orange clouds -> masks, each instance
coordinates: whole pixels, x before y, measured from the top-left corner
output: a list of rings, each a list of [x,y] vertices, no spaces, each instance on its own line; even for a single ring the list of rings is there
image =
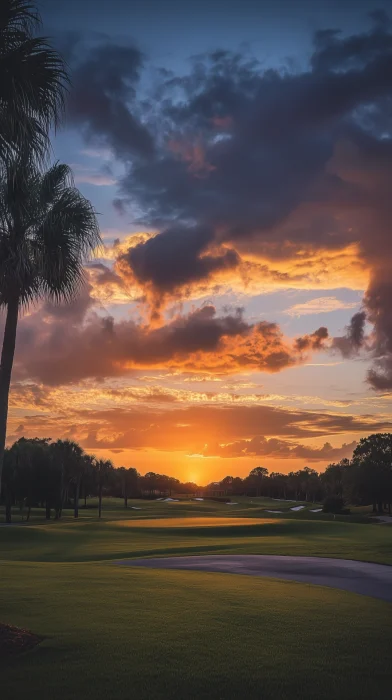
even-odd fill
[[[210,295],[219,295],[238,293],[249,297],[263,293],[290,288],[295,289],[335,289],[341,287],[344,279],[344,287],[362,291],[368,284],[369,274],[356,245],[350,245],[338,251],[305,249],[301,250],[281,250],[281,257],[277,259],[272,250],[270,259],[267,250],[257,252],[257,246],[244,248],[244,246],[211,245],[207,251],[200,254],[198,266],[200,272],[191,279],[175,281],[175,277],[171,277],[170,286],[164,288],[155,286],[141,265],[133,269],[130,263],[136,254],[141,253],[146,243],[154,238],[154,233],[140,239],[136,236],[130,247],[128,243],[133,237],[128,238],[126,242],[107,251],[107,256],[114,260],[114,270],[127,290],[131,299],[144,299],[154,312],[160,312],[172,301],[188,299],[198,299]],[[164,264],[157,257],[157,265]]]
[[[22,319],[19,328],[17,349],[14,367],[14,377],[19,380],[34,379],[50,385],[58,385],[77,382],[86,378],[118,377],[137,368],[170,368],[184,371],[231,374],[246,370],[276,372],[305,360],[307,350],[322,350],[328,337],[327,329],[321,328],[311,334],[293,341],[286,340],[276,324],[263,321],[253,324],[246,321],[241,309],[219,317],[213,305],[206,305],[186,315],[177,315],[171,321],[156,328],[126,320],[116,321],[110,316],[101,317],[91,312],[83,319],[90,302],[88,298],[80,300],[69,307],[51,307],[47,305],[40,311]]]
[[[257,456],[268,457],[272,457],[278,459],[294,459],[298,458],[306,460],[319,462],[324,461],[329,462],[336,461],[350,457],[357,444],[355,440],[348,444],[344,443],[341,447],[335,448],[328,442],[324,443],[321,447],[302,444],[276,438],[272,438],[268,439],[263,436],[258,436],[248,440],[241,440],[234,442],[221,445],[218,444],[206,446],[203,452],[203,456],[218,456],[226,458],[237,457],[253,457]]]
[[[173,259],[174,271],[169,276],[169,286],[155,286],[144,263],[145,246],[158,238],[156,233],[139,232],[104,248],[102,259],[88,266],[87,273],[93,299],[102,304],[126,304],[137,301],[139,312],[147,319],[156,324],[162,323],[162,315],[171,303],[191,299],[195,300],[211,296],[239,294],[244,298],[289,288],[301,290],[334,289],[341,287],[344,279],[344,287],[362,291],[368,285],[368,272],[354,244],[338,252],[306,249],[301,251],[281,250],[281,257],[276,259],[271,250],[271,259],[265,257],[266,251],[259,255],[256,245],[254,251],[229,248],[225,245],[213,245],[201,255],[193,270],[193,280],[182,280],[182,275],[187,269],[186,258],[182,264]],[[289,315],[294,315],[339,309],[343,305],[332,297],[322,297],[318,306],[312,302],[288,310]],[[156,269],[165,276],[169,275],[159,251],[156,258]]]
[[[20,436],[49,435],[56,437],[68,437],[80,441],[86,449],[141,450],[179,451],[188,454],[222,457],[233,457],[269,456],[281,459],[309,459],[326,462],[339,457],[337,450],[324,442],[332,436],[345,435],[392,429],[391,418],[365,415],[356,416],[338,413],[291,409],[268,406],[246,406],[242,405],[222,406],[201,406],[158,408],[136,406],[128,409],[118,408],[95,409],[72,408],[54,413],[53,409],[47,414],[37,406],[36,412],[11,417],[10,441]],[[347,454],[352,444],[338,449]]]

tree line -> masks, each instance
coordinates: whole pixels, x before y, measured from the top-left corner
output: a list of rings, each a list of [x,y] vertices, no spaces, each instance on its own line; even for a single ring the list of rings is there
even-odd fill
[[[255,467],[245,479],[227,476],[219,484],[226,494],[266,496],[271,498],[324,503],[324,509],[333,512],[341,512],[346,504],[361,505],[371,505],[373,512],[383,513],[385,508],[391,515],[392,489],[392,435],[388,433],[377,433],[361,439],[354,450],[352,458],[328,465],[324,472],[319,473],[314,469],[307,467],[297,471],[292,471],[287,474],[275,471],[269,473],[265,467]]]
[[[17,506],[28,521],[32,507],[44,507],[46,519],[61,519],[64,508],[73,508],[74,517],[78,519],[80,507],[88,507],[87,497],[97,497],[98,517],[102,515],[102,495],[122,498],[127,509],[129,498],[155,498],[159,496],[184,495],[216,498],[241,495],[323,503],[325,511],[342,512],[346,504],[371,505],[374,512],[382,513],[385,509],[391,514],[392,490],[392,434],[371,434],[360,440],[353,453],[352,459],[344,459],[337,463],[331,464],[321,473],[308,467],[286,474],[276,471],[269,472],[265,467],[257,466],[244,478],[227,476],[219,482],[215,482],[202,487],[192,482],[183,482],[170,476],[149,472],[142,476],[134,467],[115,467],[110,460],[99,459],[87,453],[75,442],[68,440],[52,441],[48,438],[21,438],[5,450],[2,480],[2,502],[5,507],[6,522],[11,522],[12,508]]]

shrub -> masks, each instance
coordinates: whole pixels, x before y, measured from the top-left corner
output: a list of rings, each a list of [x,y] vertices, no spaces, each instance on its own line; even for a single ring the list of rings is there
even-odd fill
[[[324,500],[323,507],[323,512],[326,513],[342,514],[344,510],[344,501],[342,497],[336,496],[329,496]]]

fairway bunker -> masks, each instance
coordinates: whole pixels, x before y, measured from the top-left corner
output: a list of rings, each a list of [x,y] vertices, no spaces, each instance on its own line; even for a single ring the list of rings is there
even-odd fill
[[[310,584],[322,585],[376,598],[392,603],[392,566],[350,560],[314,557],[263,555],[212,555],[210,556],[193,556],[124,560],[115,563],[122,566],[168,569],[194,570],[209,572],[217,572],[283,579]]]

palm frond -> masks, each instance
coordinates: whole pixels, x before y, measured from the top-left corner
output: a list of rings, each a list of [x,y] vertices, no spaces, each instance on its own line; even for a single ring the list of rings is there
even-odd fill
[[[70,301],[75,297],[85,281],[84,264],[97,248],[101,247],[101,239],[95,211],[90,203],[73,185],[72,173],[68,166],[56,162],[44,175],[38,171],[35,159],[27,151],[0,167],[0,306],[8,303],[11,294],[17,293],[23,306],[42,298],[47,298],[55,302]]]
[[[21,31],[25,33],[31,33],[41,22],[40,16],[34,5],[27,0],[2,0],[0,7],[0,32],[8,31],[10,33],[16,33]]]
[[[47,197],[50,190],[52,191],[52,202],[42,223],[36,232],[34,246],[35,263],[42,282],[43,294],[56,302],[71,301],[79,291],[85,280],[84,271],[84,264],[95,249],[101,245],[101,239],[95,212],[90,202],[73,186],[68,186],[71,174],[70,169],[57,163],[48,177],[44,177],[41,184]]]
[[[45,172],[41,179],[40,186],[40,206],[44,208],[50,205],[53,205],[62,195],[64,188],[73,187],[73,173],[68,165],[57,162]]]
[[[45,38],[33,36],[33,32],[40,21],[39,15],[31,4],[25,0],[1,0],[0,16],[0,158],[13,157],[15,149],[28,142],[41,160],[48,151],[49,143],[48,132],[52,125],[56,128],[63,114],[64,108],[64,97],[69,81],[64,62],[58,53],[52,49]]]

